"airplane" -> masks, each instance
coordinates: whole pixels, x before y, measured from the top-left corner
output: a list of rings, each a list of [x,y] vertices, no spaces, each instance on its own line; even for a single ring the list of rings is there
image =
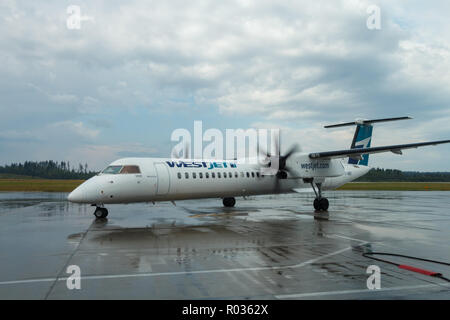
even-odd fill
[[[96,207],[94,214],[96,218],[106,218],[108,214],[105,204],[113,204],[143,202],[171,201],[191,199],[212,198],[222,198],[224,207],[234,207],[236,203],[235,197],[299,192],[303,188],[312,188],[316,196],[313,205],[316,212],[327,211],[329,207],[329,200],[322,195],[322,191],[335,189],[364,175],[371,169],[368,165],[369,155],[373,153],[390,152],[401,155],[402,150],[446,143],[450,140],[445,140],[375,147],[371,147],[373,123],[412,119],[408,117],[366,120],[360,119],[350,122],[324,126],[327,128],[334,128],[348,126],[356,126],[350,149],[308,153],[298,152],[298,145],[293,145],[286,154],[280,155],[280,148],[276,145],[276,154],[272,155],[260,150],[265,156],[265,163],[243,164],[236,160],[153,158],[125,158],[114,161],[98,174],[84,182],[68,195],[69,202],[89,204]]]

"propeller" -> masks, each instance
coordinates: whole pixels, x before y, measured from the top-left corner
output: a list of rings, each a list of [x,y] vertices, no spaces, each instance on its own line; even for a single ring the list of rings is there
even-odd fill
[[[277,178],[275,188],[277,192],[279,189],[279,179],[286,179],[288,173],[292,171],[286,164],[288,159],[293,154],[300,151],[300,148],[298,144],[292,145],[284,155],[281,155],[280,142],[280,137],[277,133],[274,137],[274,147],[276,155],[272,155],[259,145],[259,153],[263,156],[264,160],[262,167],[266,169],[264,169],[262,175],[275,175]]]

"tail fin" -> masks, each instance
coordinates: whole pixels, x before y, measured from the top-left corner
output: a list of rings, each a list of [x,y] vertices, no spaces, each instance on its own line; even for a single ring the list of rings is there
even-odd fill
[[[363,148],[371,147],[372,133],[373,128],[372,123],[383,122],[412,119],[413,118],[407,117],[398,117],[396,118],[390,118],[367,120],[357,120],[354,122],[350,122],[332,125],[325,126],[325,128],[332,128],[345,126],[356,125],[356,129],[350,149]],[[355,157],[354,158],[350,157],[348,161],[349,164],[361,165],[368,166],[369,153],[364,155]]]
[[[355,131],[353,140],[351,145],[351,149],[362,148],[367,148],[371,146],[372,133],[373,127],[371,124],[358,124]],[[367,166],[368,164],[369,154],[365,154],[357,158],[349,158],[348,163],[351,164],[362,165]]]

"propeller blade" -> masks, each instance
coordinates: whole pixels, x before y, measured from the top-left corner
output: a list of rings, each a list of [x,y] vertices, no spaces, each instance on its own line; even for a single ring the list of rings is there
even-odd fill
[[[281,154],[280,146],[281,142],[280,144],[280,137],[279,133],[278,133],[274,134],[275,141],[274,139],[275,152],[278,156],[279,158]]]
[[[264,168],[272,168],[273,166],[274,172],[273,171],[263,173],[266,175],[277,175],[277,180],[281,178],[279,174],[283,171],[285,171],[284,174],[291,171],[291,169],[286,167],[286,160],[293,154],[300,151],[300,148],[298,144],[292,145],[285,155],[281,155],[281,139],[279,131],[273,133],[272,139],[272,143],[271,148],[278,156],[273,157],[268,153],[267,153],[265,149],[259,146],[258,150],[261,155],[265,155],[267,164],[265,163],[259,165]],[[277,168],[274,167],[277,166]]]
[[[299,146],[298,144],[294,144],[284,156],[285,159],[289,158],[292,154],[298,152],[299,150]]]
[[[258,153],[265,158],[270,158],[270,154],[262,147],[259,144],[258,149]]]

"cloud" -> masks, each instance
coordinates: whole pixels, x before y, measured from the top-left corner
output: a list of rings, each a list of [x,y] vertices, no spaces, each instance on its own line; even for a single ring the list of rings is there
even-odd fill
[[[62,121],[64,122],[58,122],[51,125],[51,128],[62,129],[67,132],[67,131],[76,135],[83,138],[91,139],[97,137],[100,131],[100,130],[91,129],[85,126],[84,123],[80,122],[66,121]]]
[[[9,130],[7,131],[0,131],[0,141],[6,141],[19,143],[22,142],[37,142],[40,140],[33,133],[28,131],[23,131]]]
[[[118,158],[135,157],[151,157],[158,153],[158,149],[151,147],[147,147],[140,144],[126,145],[121,144],[117,145],[111,144],[107,145],[89,144],[83,144],[71,150],[67,157],[70,159],[76,159],[82,163],[83,163],[84,159],[92,159],[89,163],[90,167],[99,170],[103,169],[110,163]]]
[[[170,1],[78,1],[82,15],[94,18],[89,21],[81,21],[81,30],[70,30],[66,28],[67,4],[62,2],[19,2],[8,0],[0,3],[0,73],[0,112],[1,139],[17,139],[10,157],[24,160],[38,154],[25,146],[30,132],[42,142],[35,142],[52,154],[44,144],[65,144],[69,154],[75,157],[77,151],[87,157],[86,162],[96,161],[95,144],[111,158],[124,151],[148,153],[131,149],[109,150],[105,146],[138,143],[144,144],[168,140],[171,123],[188,128],[194,119],[203,119],[223,128],[248,127],[255,123],[276,125],[287,129],[308,148],[330,148],[339,143],[345,146],[352,130],[327,132],[321,128],[321,124],[365,118],[411,115],[417,118],[414,124],[403,123],[388,130],[376,128],[377,143],[402,142],[450,137],[450,128],[444,122],[449,117],[450,93],[450,40],[446,36],[450,31],[444,12],[448,12],[450,5],[444,2],[428,6],[419,1],[404,2],[378,1],[381,11],[381,30],[371,31],[366,28],[367,8],[373,2],[352,0],[328,1],[239,1],[215,2],[174,0]],[[408,167],[417,169],[428,166],[427,152],[415,154],[415,161]],[[403,167],[403,163],[396,160],[385,164]],[[432,167],[449,170],[443,162]],[[446,155],[449,149],[442,145],[441,150]],[[143,137],[152,137],[151,142],[143,141]]]

